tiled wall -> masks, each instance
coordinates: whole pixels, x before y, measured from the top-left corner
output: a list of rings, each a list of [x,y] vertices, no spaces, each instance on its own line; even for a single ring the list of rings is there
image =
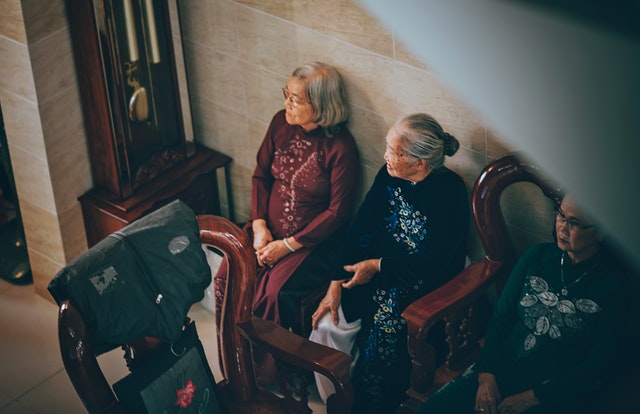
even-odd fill
[[[255,164],[255,153],[273,114],[283,106],[281,89],[296,66],[311,60],[322,60],[335,66],[345,79],[352,112],[349,126],[356,139],[361,155],[364,180],[361,197],[372,181],[375,174],[383,163],[384,139],[388,128],[398,117],[413,112],[426,112],[435,116],[447,131],[459,139],[462,147],[454,157],[447,159],[447,165],[462,175],[470,189],[481,168],[491,159],[510,151],[495,135],[479,113],[466,105],[429,67],[428,62],[420,62],[390,31],[386,29],[354,0],[236,0],[182,2],[181,14],[195,120],[197,139],[208,146],[226,153],[234,158],[233,181],[237,217],[242,221],[250,211],[250,177]],[[509,191],[504,198],[505,209],[517,235],[517,245],[523,245],[533,240],[548,239],[550,222],[546,213],[547,208],[525,184]],[[544,218],[542,226],[531,225],[531,220],[519,216],[522,200],[532,200]],[[477,258],[481,253],[477,240],[471,237],[471,256]]]
[[[30,262],[36,291],[45,296],[47,283],[59,269],[87,248],[82,217],[77,197],[91,187],[91,177],[70,42],[63,0],[40,1],[36,0],[0,0],[0,99],[11,159],[25,231]]]
[[[237,219],[244,221],[250,210],[250,176],[254,166],[255,153],[273,114],[283,106],[281,89],[293,69],[306,61],[321,60],[334,65],[345,78],[352,112],[349,126],[357,141],[361,155],[363,178],[361,197],[382,164],[386,131],[396,118],[411,112],[431,112],[461,143],[461,150],[446,163],[462,175],[470,189],[481,168],[490,160],[512,149],[505,147],[477,111],[467,106],[429,67],[428,62],[419,62],[397,39],[354,0],[183,0],[180,7],[196,136],[199,143],[233,156],[232,179]],[[76,198],[92,187],[85,136],[63,0],[0,0],[0,97],[25,226],[30,257],[38,291],[42,292],[58,269],[86,248],[81,212]],[[516,233],[516,244],[548,238],[549,221],[546,208],[526,185],[508,192],[504,199],[505,209]],[[522,216],[520,205],[533,203],[544,225],[534,225],[530,215]],[[477,240],[472,236],[471,256],[476,259],[481,253]]]

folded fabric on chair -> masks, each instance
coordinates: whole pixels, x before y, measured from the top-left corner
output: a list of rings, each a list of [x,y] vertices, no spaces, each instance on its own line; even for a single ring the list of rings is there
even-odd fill
[[[199,239],[198,227],[194,212],[179,199],[137,220],[121,230],[110,235],[73,261],[59,272],[49,284],[48,289],[59,305],[66,298],[81,310],[92,336],[91,340],[97,355],[135,339],[145,336],[155,337],[170,343],[179,337],[188,311],[192,304],[203,298],[205,288],[211,283],[211,272]]]

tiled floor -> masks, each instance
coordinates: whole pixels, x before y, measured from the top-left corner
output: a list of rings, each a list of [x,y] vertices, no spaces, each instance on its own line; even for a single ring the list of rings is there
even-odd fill
[[[85,408],[77,396],[64,369],[59,350],[57,334],[57,307],[51,302],[34,293],[33,285],[16,286],[0,278],[0,414],[74,414],[86,413]],[[210,363],[215,375],[219,376],[219,371],[213,363],[217,363],[212,314],[198,302],[191,309],[189,316],[195,320]],[[126,375],[127,371],[122,355],[122,351],[118,349],[103,355],[98,358],[108,380],[111,383]],[[315,403],[312,407],[315,413],[324,413],[325,409],[321,404]]]

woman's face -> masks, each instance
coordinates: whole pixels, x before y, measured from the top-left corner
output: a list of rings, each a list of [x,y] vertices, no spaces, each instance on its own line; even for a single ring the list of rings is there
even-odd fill
[[[386,149],[384,154],[384,158],[386,162],[387,171],[391,176],[415,182],[418,181],[422,163],[418,160],[406,154],[403,148],[401,136],[398,132],[397,127],[393,126],[389,131],[385,139],[386,143]]]
[[[306,92],[306,82],[295,78],[291,77],[283,91],[284,95],[284,101],[286,112],[286,121],[291,125],[300,125],[304,130],[309,131],[315,129],[318,125],[312,121],[314,115],[314,111],[312,106],[309,102]]]
[[[579,209],[570,197],[566,196],[563,200],[556,214],[555,225],[557,236],[557,243],[559,248],[567,253],[574,263],[587,259],[593,255],[598,251],[600,240],[598,232]]]

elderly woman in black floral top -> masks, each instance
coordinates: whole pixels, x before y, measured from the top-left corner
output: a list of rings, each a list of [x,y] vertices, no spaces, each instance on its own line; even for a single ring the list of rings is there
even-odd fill
[[[444,166],[444,157],[453,155],[459,147],[458,140],[444,132],[436,120],[425,114],[413,114],[397,122],[390,130],[386,138],[385,166],[380,169],[356,217],[343,246],[342,257],[330,288],[314,315],[311,339],[359,356],[353,373],[354,395],[354,413],[394,413],[408,387],[410,360],[406,345],[406,325],[400,314],[412,301],[443,284],[464,268],[467,235],[470,218],[467,192],[463,180],[455,173]],[[316,376],[321,395],[324,399],[333,391],[321,377]]]

